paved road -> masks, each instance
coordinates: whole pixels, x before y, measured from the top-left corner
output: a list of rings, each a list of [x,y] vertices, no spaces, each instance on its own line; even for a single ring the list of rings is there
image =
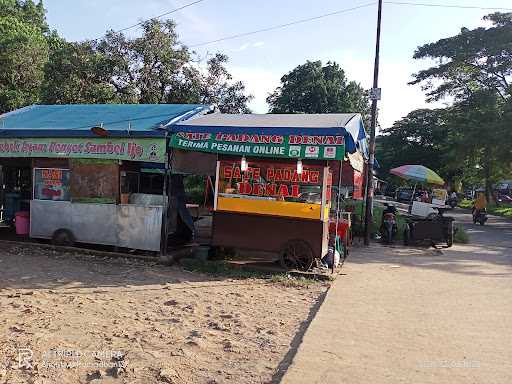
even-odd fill
[[[473,225],[469,214],[459,209],[450,213],[465,226],[471,237],[471,244],[455,246],[445,251],[376,246],[353,252],[344,270],[345,275],[338,278],[319,311],[309,327],[289,369],[283,378],[282,383],[346,383],[350,384],[385,383],[445,383],[449,384],[468,383],[510,384],[512,380],[512,222],[492,216],[486,226]]]

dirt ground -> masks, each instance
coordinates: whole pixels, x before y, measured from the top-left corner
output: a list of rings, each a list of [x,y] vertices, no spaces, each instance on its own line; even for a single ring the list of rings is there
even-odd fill
[[[217,279],[200,274],[188,272],[178,267],[168,267],[145,261],[84,256],[78,252],[74,253],[0,244],[0,383],[64,384],[69,383],[145,383],[268,383],[278,378],[306,327],[328,288],[326,284],[316,283],[307,287],[290,287],[260,279]]]

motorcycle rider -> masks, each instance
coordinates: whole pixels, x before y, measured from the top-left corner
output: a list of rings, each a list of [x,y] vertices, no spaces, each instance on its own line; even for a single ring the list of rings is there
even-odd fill
[[[482,211],[484,212],[486,211],[487,203],[484,193],[479,193],[477,199],[474,201],[472,209],[472,214],[474,218],[479,216]]]

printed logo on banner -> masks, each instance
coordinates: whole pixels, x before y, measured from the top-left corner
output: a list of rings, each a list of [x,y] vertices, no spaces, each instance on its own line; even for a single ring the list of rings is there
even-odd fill
[[[330,147],[324,147],[324,151],[323,156],[325,158],[335,158],[336,156],[336,147],[328,146]]]
[[[150,145],[149,150],[150,151],[149,155],[149,159],[152,160],[158,160],[158,152],[157,154],[158,148],[157,144],[154,144],[154,143]]]
[[[301,146],[296,146],[293,145],[289,146],[289,156],[292,157],[300,157],[301,150]]]
[[[305,155],[306,158],[318,158],[319,156],[319,152],[320,148],[317,146],[306,146]]]

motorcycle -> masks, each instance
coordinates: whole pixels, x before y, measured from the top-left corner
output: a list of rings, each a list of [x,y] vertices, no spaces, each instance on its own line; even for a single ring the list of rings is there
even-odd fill
[[[474,209],[472,214],[473,218],[473,222],[474,224],[478,223],[483,226],[487,220],[487,218],[488,220],[486,208],[482,209]]]
[[[446,204],[447,205],[449,205],[452,209],[456,207],[457,207],[458,203],[458,198],[456,197],[451,197],[447,199]]]
[[[396,214],[388,212],[384,213],[382,222],[381,227],[381,231],[382,237],[384,242],[388,244],[392,244],[396,235],[398,228],[396,218]]]

